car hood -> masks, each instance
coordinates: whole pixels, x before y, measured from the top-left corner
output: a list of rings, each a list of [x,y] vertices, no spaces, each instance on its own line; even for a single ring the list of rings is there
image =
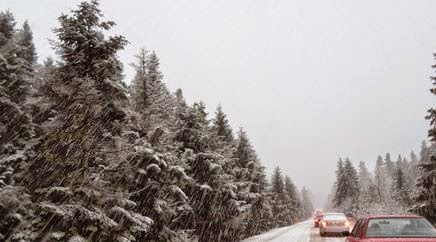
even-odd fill
[[[367,239],[363,241],[367,242],[436,242],[436,238],[376,238],[372,239]]]

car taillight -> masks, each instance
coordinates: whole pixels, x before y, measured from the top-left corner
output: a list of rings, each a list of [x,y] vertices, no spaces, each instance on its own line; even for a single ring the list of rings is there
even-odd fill
[[[345,221],[344,224],[345,227],[349,227],[350,225],[349,221]]]
[[[327,222],[323,221],[322,222],[322,226],[325,227],[327,226]]]

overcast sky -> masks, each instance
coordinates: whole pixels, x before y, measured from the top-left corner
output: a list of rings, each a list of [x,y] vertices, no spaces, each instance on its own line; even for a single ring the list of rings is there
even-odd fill
[[[350,157],[355,165],[362,159],[372,168],[377,155],[389,152],[395,159],[398,154],[407,154],[413,149],[418,151],[421,142],[426,136],[428,124],[424,117],[428,108],[436,104],[428,91],[431,85],[429,78],[432,74],[431,65],[435,63],[431,54],[436,51],[436,1],[432,0],[383,0],[342,1],[308,0],[295,1],[285,0],[172,0],[133,0],[115,1],[103,0],[101,6],[105,17],[118,23],[113,32],[124,35],[131,43],[119,55],[125,65],[126,83],[133,77],[133,69],[127,64],[134,61],[134,54],[142,47],[156,51],[161,60],[161,68],[170,89],[182,88],[188,102],[204,100],[211,115],[217,105],[221,103],[235,130],[241,125],[245,128],[269,173],[277,165],[300,186],[306,186],[314,193],[316,206],[322,206],[333,183],[335,166],[339,157]],[[62,12],[67,13],[81,1],[73,0],[0,0],[0,10],[11,9],[20,25],[27,18],[34,33],[34,38],[40,61],[49,55],[54,55],[47,38],[55,39],[51,31],[57,24],[57,18]]]

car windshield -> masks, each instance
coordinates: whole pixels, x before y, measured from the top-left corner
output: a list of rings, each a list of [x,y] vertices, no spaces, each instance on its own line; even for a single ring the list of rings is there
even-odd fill
[[[323,218],[323,220],[345,220],[346,218],[344,214],[325,214]]]
[[[420,237],[427,237],[436,238],[436,230],[426,219],[420,218],[384,218],[382,219],[370,219],[368,223],[368,227],[366,233],[366,238],[378,238],[393,237],[397,238]]]

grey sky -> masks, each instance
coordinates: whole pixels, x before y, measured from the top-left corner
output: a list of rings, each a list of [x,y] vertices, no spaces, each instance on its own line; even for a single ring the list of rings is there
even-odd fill
[[[245,128],[269,173],[278,164],[300,187],[305,185],[314,193],[317,207],[323,204],[333,182],[336,162],[339,157],[349,156],[356,165],[359,160],[368,161],[371,168],[377,155],[389,152],[395,158],[399,153],[407,154],[413,149],[418,150],[420,143],[426,136],[428,123],[423,117],[434,101],[428,91],[431,83],[429,77],[432,73],[430,66],[434,63],[432,53],[436,51],[436,1],[429,0],[403,1],[395,0],[329,1],[321,0],[281,1],[253,0],[239,1],[233,0],[221,1],[203,0],[115,1],[103,0],[102,7],[105,17],[118,23],[114,32],[124,35],[131,43],[119,55],[125,64],[126,82],[133,76],[129,63],[134,61],[133,55],[142,47],[156,51],[160,58],[165,81],[171,89],[182,88],[189,102],[203,99],[212,115],[217,104],[221,103],[235,130],[239,125]],[[81,1],[41,0],[37,1],[1,0],[0,10],[11,9],[20,24],[27,18],[32,28],[40,60],[53,53],[46,38],[54,38],[51,29],[57,26],[56,17],[74,7]]]

